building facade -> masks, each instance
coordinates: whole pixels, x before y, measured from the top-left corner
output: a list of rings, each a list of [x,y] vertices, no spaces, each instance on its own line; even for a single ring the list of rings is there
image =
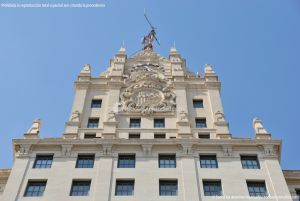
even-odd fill
[[[110,67],[98,77],[91,77],[91,66],[85,65],[75,81],[75,91],[74,100],[69,120],[65,123],[65,130],[61,138],[40,138],[40,119],[35,120],[22,139],[13,139],[14,163],[12,170],[0,170],[0,201],[25,201],[29,200],[48,201],[71,201],[75,200],[86,201],[152,201],[157,200],[166,201],[235,200],[244,201],[254,198],[260,200],[284,200],[288,201],[297,200],[300,188],[300,171],[283,171],[280,166],[281,141],[272,138],[258,118],[253,119],[254,138],[238,138],[231,135],[224,113],[220,94],[221,84],[211,66],[207,64],[204,68],[204,74],[195,74],[189,71],[185,61],[175,48],[171,48],[168,58],[160,56],[150,47],[141,51],[132,57],[128,57],[125,48],[121,48],[110,62]]]

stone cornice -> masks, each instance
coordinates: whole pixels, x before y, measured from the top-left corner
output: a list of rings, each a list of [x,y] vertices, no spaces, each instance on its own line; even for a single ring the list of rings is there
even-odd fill
[[[300,182],[300,170],[283,170],[283,173],[286,180],[289,181],[298,180],[296,181]]]
[[[205,145],[215,145],[219,146],[223,145],[242,146],[253,146],[270,145],[274,145],[281,146],[281,140],[249,139],[158,139],[116,139],[74,139],[52,138],[47,138],[45,139],[14,139],[13,141],[14,145],[64,145],[68,144],[79,145],[88,145],[103,144],[126,145],[138,145],[148,143],[146,144],[161,145],[176,145],[180,144]]]
[[[0,169],[0,182],[3,181],[7,181],[9,176],[11,172],[11,169]]]

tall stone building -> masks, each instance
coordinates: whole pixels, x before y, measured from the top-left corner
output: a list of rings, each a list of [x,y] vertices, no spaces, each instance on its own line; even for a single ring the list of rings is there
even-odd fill
[[[246,201],[253,197],[263,201],[267,195],[270,200],[298,200],[297,195],[300,189],[300,171],[282,171],[280,164],[282,142],[272,138],[258,118],[253,119],[254,138],[242,138],[232,136],[224,113],[220,94],[221,84],[211,65],[205,65],[203,74],[196,75],[188,70],[185,59],[172,47],[167,58],[160,56],[150,47],[146,47],[132,57],[128,57],[125,49],[121,48],[117,54],[111,59],[109,68],[99,76],[92,78],[90,65],[85,65],[75,81],[75,95],[70,117],[66,123],[64,134],[59,138],[39,138],[41,122],[38,118],[24,135],[23,139],[13,139],[14,166],[11,170],[0,170],[0,197],[1,201],[110,201],[178,201],[233,200]]]

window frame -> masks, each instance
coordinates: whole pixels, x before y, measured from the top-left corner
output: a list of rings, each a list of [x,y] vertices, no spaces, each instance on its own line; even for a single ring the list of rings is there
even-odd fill
[[[202,168],[215,169],[219,168],[218,165],[217,155],[215,154],[201,154],[199,155],[200,167]],[[212,161],[215,161],[215,164],[212,163]]]
[[[206,197],[213,196],[221,196],[223,195],[223,191],[222,184],[221,180],[203,180],[202,182],[203,188],[203,192],[204,196],[208,196]],[[212,187],[214,189],[217,187],[218,187],[220,191],[215,190],[213,191],[211,191]],[[209,188],[209,191],[206,189]]]
[[[250,197],[267,197],[268,195],[268,193],[265,181],[246,181],[247,185],[247,189]],[[263,187],[264,191],[260,191]],[[249,184],[253,185],[254,186],[249,186]],[[257,189],[260,189],[258,193],[257,190]],[[250,191],[250,188],[252,188],[252,191]],[[262,194],[263,192],[263,196]]]
[[[253,155],[241,154],[240,156],[241,164],[243,169],[261,169],[260,163],[257,155]],[[257,165],[255,165],[254,166],[253,161],[256,161]],[[250,161],[252,161],[251,164],[247,164]],[[252,158],[254,160],[249,160]],[[249,159],[246,159],[247,158]],[[245,162],[246,160],[246,163]]]
[[[76,164],[75,168],[80,168],[78,169],[87,168],[94,168],[95,158],[95,154],[78,154],[76,162]],[[84,162],[81,164],[80,160]],[[86,164],[85,165],[85,160],[88,163]],[[89,162],[92,161],[92,163]]]
[[[102,108],[102,99],[92,99],[90,107],[93,108]],[[94,103],[97,101],[101,102],[99,103]]]
[[[89,196],[91,188],[91,180],[79,180],[73,179],[75,180],[72,180],[71,188],[69,196]],[[83,187],[88,186],[88,190],[86,191],[74,191],[74,187],[79,186],[79,188],[83,188],[81,187],[85,186]],[[82,185],[79,185],[77,184],[81,184]],[[75,186],[75,185],[76,184],[78,185]],[[77,194],[74,194],[75,193]]]
[[[43,196],[46,189],[47,184],[47,180],[29,180],[27,183],[23,197],[41,197]],[[38,191],[29,191],[30,188],[33,187],[33,186],[38,187]],[[33,194],[34,192],[38,192],[38,194],[36,195]],[[37,184],[43,184],[41,185],[36,185]],[[31,192],[30,195],[29,194],[28,196],[29,192]],[[42,186],[42,191],[41,189]],[[35,185],[33,185],[34,183]]]
[[[141,118],[130,118],[129,124],[129,128],[141,128]],[[135,121],[137,122],[134,122]]]
[[[193,108],[197,109],[202,108],[204,108],[204,103],[203,99],[193,99]],[[200,105],[196,105],[199,104],[200,103]]]
[[[118,159],[117,168],[135,168],[136,164],[136,155],[134,154],[130,154],[130,153],[128,154],[118,154]],[[123,162],[121,161],[125,161],[125,163]]]
[[[153,123],[153,127],[156,128],[165,128],[165,118],[154,118]]]
[[[122,179],[118,179],[116,180],[115,191],[115,196],[132,196],[134,195],[135,181],[134,179],[127,179],[129,180]],[[123,190],[120,191],[118,188],[120,187],[118,186],[122,186],[123,189],[125,187],[127,191]],[[132,188],[128,190],[128,187]]]
[[[207,128],[207,123],[206,118],[202,118],[198,117],[200,118],[195,118],[195,127],[198,128]],[[201,124],[203,126],[197,126]],[[202,122],[197,122],[199,121],[204,121]]]
[[[158,167],[161,168],[177,168],[176,154],[159,154],[158,157]],[[161,160],[165,162],[162,164]],[[167,165],[166,162],[166,161],[168,161]],[[175,162],[172,162],[173,161]]]
[[[33,165],[33,169],[48,169],[52,167],[53,160],[54,156],[54,154],[37,154],[35,158],[34,164]],[[38,164],[37,165],[38,161],[46,161],[46,164]],[[48,156],[48,159],[38,159],[40,158],[44,158],[42,157],[47,158]],[[49,165],[48,162],[48,161],[50,161]]]
[[[100,118],[94,117],[92,117],[88,119],[87,128],[95,129],[99,128],[99,126]],[[90,122],[92,121],[96,121],[94,122]],[[96,122],[97,121],[97,124]],[[92,125],[94,126],[91,126]],[[95,126],[96,125],[98,126]]]
[[[159,196],[178,196],[178,180],[176,179],[173,180],[173,179],[168,180],[164,179],[160,179],[159,182]],[[164,186],[170,190],[162,189]],[[175,186],[175,192],[174,189],[171,189]]]

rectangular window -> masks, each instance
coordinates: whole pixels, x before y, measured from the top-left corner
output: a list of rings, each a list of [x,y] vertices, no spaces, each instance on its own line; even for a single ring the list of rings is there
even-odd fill
[[[45,190],[47,181],[28,181],[28,182],[24,195],[24,197],[39,197],[43,196],[43,194]]]
[[[141,119],[139,118],[132,118],[130,119],[130,123],[129,127],[132,128],[140,128],[141,123]]]
[[[76,164],[76,168],[93,168],[94,164],[95,156],[94,154],[90,155],[78,155],[77,161]]]
[[[53,159],[53,154],[49,155],[37,155],[35,161],[33,168],[51,168]]]
[[[198,134],[198,138],[201,139],[210,139],[210,134]]]
[[[102,100],[100,99],[93,99],[91,103],[91,108],[101,108],[102,104]]]
[[[88,133],[84,134],[84,139],[91,139],[96,138],[96,133]]]
[[[159,183],[159,192],[160,196],[176,196],[177,194],[178,188],[178,184],[177,180],[160,180]]]
[[[159,157],[159,168],[176,168],[176,155],[174,154],[167,155],[165,154],[160,154]]]
[[[132,196],[134,193],[134,180],[117,180],[116,183],[115,195],[118,196]]]
[[[98,128],[99,122],[99,118],[90,118],[88,121],[87,129],[88,128]]]
[[[259,161],[258,160],[257,156],[252,156],[242,155],[241,157],[241,161],[243,169],[260,169]]]
[[[154,128],[164,128],[165,126],[165,119],[161,118],[162,119],[154,119]]]
[[[204,195],[207,196],[221,196],[222,194],[222,192],[221,181],[203,181],[203,185]]]
[[[193,103],[193,107],[196,108],[203,108],[203,100],[195,100],[194,98]]]
[[[195,123],[196,121],[196,128],[207,128],[206,119],[204,118],[196,118]]]
[[[154,138],[157,139],[166,139],[166,134],[154,134]]]
[[[84,181],[80,180],[73,180],[71,189],[70,196],[88,196],[90,189],[91,181],[89,180]]]
[[[247,185],[250,197],[264,197],[268,196],[268,194],[266,188],[265,182],[251,182],[253,181],[249,182],[248,180]]]
[[[140,139],[140,134],[129,134],[129,139]]]
[[[216,155],[200,155],[200,164],[201,168],[218,168],[218,165]]]
[[[118,157],[118,168],[135,168],[135,155],[133,154],[125,154],[127,155],[123,154],[125,155],[122,154],[121,156],[121,153]]]
[[[298,196],[298,200],[300,201],[300,190],[296,190],[296,195]]]

